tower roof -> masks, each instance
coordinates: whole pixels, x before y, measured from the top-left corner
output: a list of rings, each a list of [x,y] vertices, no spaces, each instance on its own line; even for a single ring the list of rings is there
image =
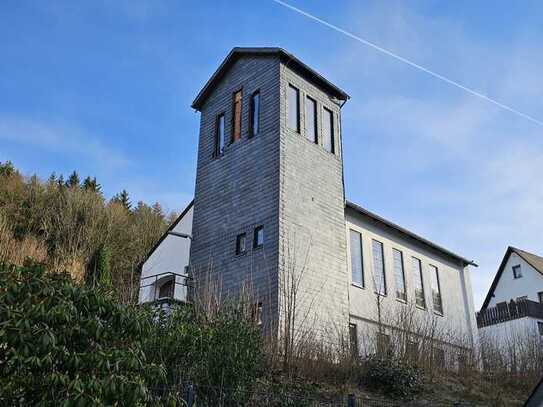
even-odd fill
[[[230,52],[196,97],[191,106],[193,109],[200,110],[204,102],[207,98],[212,90],[221,79],[235,61],[242,56],[249,55],[277,55],[284,61],[288,62],[289,67],[296,69],[305,77],[325,90],[338,99],[345,101],[351,97],[341,89],[330,82],[316,71],[282,48],[274,47],[235,47]]]

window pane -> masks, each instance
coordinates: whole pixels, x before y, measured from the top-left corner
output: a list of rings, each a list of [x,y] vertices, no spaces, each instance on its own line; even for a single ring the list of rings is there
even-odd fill
[[[386,295],[387,291],[385,274],[383,244],[380,242],[373,240],[373,244],[372,248],[373,254],[373,271],[374,285],[375,291],[379,294]]]
[[[425,300],[423,280],[421,262],[418,258],[412,257],[412,265],[414,282],[416,305],[425,309],[426,305]]]
[[[244,233],[239,235],[238,234],[236,241],[236,254],[240,254],[246,251],[246,234]]]
[[[216,144],[216,153],[220,154],[224,151],[225,139],[225,118],[224,114],[220,114],[218,117],[217,123]]]
[[[404,268],[403,261],[403,256],[402,252],[396,249],[393,249],[394,259],[394,268],[396,287],[396,292],[397,298],[402,299],[400,300],[406,301],[407,299],[406,295],[405,278]]]
[[[233,116],[232,137],[232,141],[240,140],[241,134],[241,99],[242,95],[240,90],[234,93],[233,110]]]
[[[350,239],[351,261],[352,282],[359,285],[364,286],[363,271],[362,241],[361,234],[353,230],[350,230]]]
[[[260,120],[259,122],[260,112],[260,92],[256,92],[252,95],[251,102],[251,136],[254,136],[258,134],[260,129],[259,128]]]
[[[334,154],[334,134],[333,117],[333,113],[324,107],[323,112],[323,145],[326,150]]]
[[[433,303],[433,307],[435,311],[441,314],[443,313],[442,299],[440,289],[439,276],[437,267],[430,265],[431,277],[431,284]]]
[[[306,108],[305,127],[306,137],[311,141],[317,143],[317,110],[316,112],[317,107],[316,102],[311,98],[307,96],[306,101],[305,110]]]
[[[300,132],[299,119],[299,90],[291,85],[289,85],[288,92],[288,124],[291,129],[297,131],[295,132]]]
[[[264,241],[264,233],[263,226],[257,226],[259,227],[255,228],[254,235],[254,240],[253,244],[254,248],[256,248],[262,246]]]

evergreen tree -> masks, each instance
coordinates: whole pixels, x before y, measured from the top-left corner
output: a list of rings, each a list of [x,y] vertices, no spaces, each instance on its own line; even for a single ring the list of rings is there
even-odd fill
[[[69,188],[78,188],[80,185],[80,178],[77,172],[74,170],[72,174],[69,177],[66,183],[66,186]]]
[[[88,175],[84,180],[82,186],[83,190],[90,191],[98,193],[101,192],[101,185],[97,183],[96,178],[97,177],[91,178]]]
[[[56,173],[54,172],[49,176],[48,181],[48,182],[50,185],[54,185],[57,182]]]
[[[89,286],[96,287],[100,287],[106,289],[112,289],[111,257],[111,251],[107,245],[101,245],[95,252],[87,269],[86,281]]]
[[[117,202],[121,204],[127,211],[131,211],[132,204],[129,198],[128,192],[124,189],[120,192],[121,193],[116,194],[112,199],[113,202]]]
[[[0,176],[10,177],[14,175],[16,171],[11,161],[7,161],[4,163],[0,162]]]
[[[61,190],[65,188],[65,184],[63,175],[61,174],[58,179],[57,181],[58,189]]]

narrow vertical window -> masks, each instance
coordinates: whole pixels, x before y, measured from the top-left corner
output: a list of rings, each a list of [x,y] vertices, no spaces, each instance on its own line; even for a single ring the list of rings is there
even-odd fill
[[[262,226],[257,226],[254,231],[253,244],[253,248],[259,248],[263,246],[264,240],[264,227]]]
[[[233,94],[232,125],[232,142],[238,141],[241,137],[241,111],[242,93],[241,89]]]
[[[333,113],[328,109],[323,107],[323,145],[326,150],[334,154],[334,128]]]
[[[260,131],[260,91],[255,91],[251,96],[250,107],[250,111],[249,136],[252,137],[257,135]]]
[[[288,124],[289,128],[297,132],[300,132],[300,109],[299,90],[293,86],[289,84],[288,91]]]
[[[238,255],[243,254],[246,250],[246,234],[244,233],[237,235],[236,242],[236,255]]]
[[[312,97],[306,96],[305,113],[305,130],[306,136],[311,142],[316,143],[318,142],[317,135],[317,106],[316,101],[311,98]]]
[[[517,279],[522,277],[521,265],[517,265],[512,267],[514,279]]]
[[[350,322],[349,327],[349,331],[350,347],[351,355],[354,357],[358,356],[358,344],[357,325]]]
[[[426,307],[423,278],[421,261],[413,256],[412,259],[412,264],[414,281],[415,295],[416,305],[420,307],[425,308]]]
[[[431,286],[433,302],[433,307],[434,311],[440,314],[443,314],[443,309],[442,298],[440,289],[440,285],[438,268],[430,264],[431,278]]]
[[[224,113],[218,114],[216,125],[216,129],[215,152],[215,156],[219,156],[223,153],[225,144],[225,117]]]
[[[396,249],[393,249],[394,263],[394,269],[396,288],[396,297],[403,301],[407,301],[405,278],[405,276],[403,260],[403,256],[402,252]]]
[[[364,288],[363,264],[362,243],[362,239],[361,234],[353,230],[350,230],[350,243],[351,263],[352,283],[360,286]]]
[[[373,264],[373,269],[374,287],[377,294],[382,295],[386,295],[387,291],[385,271],[384,256],[383,245],[380,241],[373,240],[372,244]]]

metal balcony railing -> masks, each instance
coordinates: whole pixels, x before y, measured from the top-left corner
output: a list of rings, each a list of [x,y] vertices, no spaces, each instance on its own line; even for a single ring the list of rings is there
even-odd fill
[[[143,303],[153,303],[160,306],[164,304],[181,303],[188,303],[190,300],[190,289],[192,286],[192,279],[186,274],[182,274],[171,272],[166,272],[146,277],[142,277],[140,283],[140,293],[143,291],[144,298],[142,300]]]
[[[513,300],[491,308],[487,308],[477,313],[476,316],[478,328],[489,326],[521,318],[528,317],[543,319],[543,304],[534,301],[523,299],[524,300],[513,301]]]

